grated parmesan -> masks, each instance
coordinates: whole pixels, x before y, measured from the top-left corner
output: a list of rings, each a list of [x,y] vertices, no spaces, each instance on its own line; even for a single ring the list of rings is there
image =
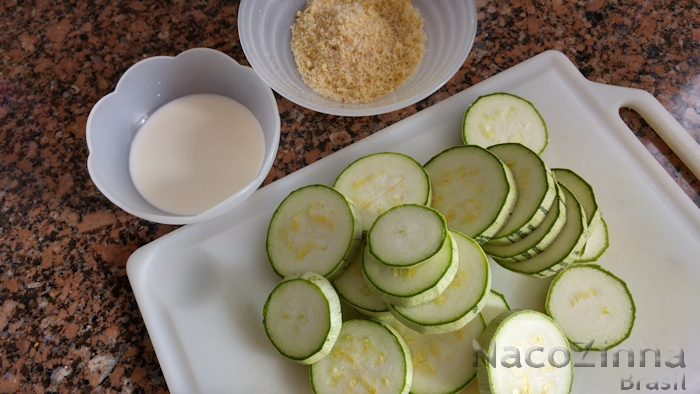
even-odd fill
[[[426,37],[423,31],[423,21],[417,9],[411,5],[410,0],[309,0],[306,9],[297,13],[297,20],[292,26],[291,47],[298,71],[307,85],[318,94],[335,101],[350,103],[366,103],[377,99],[395,90],[415,71],[423,55]]]

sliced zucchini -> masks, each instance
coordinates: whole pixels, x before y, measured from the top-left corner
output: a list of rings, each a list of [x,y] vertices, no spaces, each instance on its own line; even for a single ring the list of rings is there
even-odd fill
[[[353,162],[341,172],[335,180],[334,187],[355,203],[362,221],[363,231],[368,231],[378,216],[392,207],[403,204],[410,204],[429,205],[431,198],[431,189],[428,175],[422,166],[411,157],[396,152],[383,152],[365,156]]]
[[[390,267],[405,268],[416,266],[431,258],[444,246],[447,235],[447,228],[444,217],[436,210],[425,206],[413,204],[407,204],[392,208],[377,218],[367,235],[367,241],[370,252],[379,262]]]
[[[453,280],[457,271],[459,258],[456,242],[449,233],[441,250],[427,261],[417,266],[409,268],[399,268],[389,267],[379,262],[369,251],[367,242],[362,250],[363,256],[362,265],[364,277],[368,285],[379,298],[390,304],[405,306],[414,306],[430,301],[438,297],[450,284]]]
[[[503,228],[513,210],[518,195],[513,176],[510,170],[497,156],[485,149],[474,145],[455,147],[445,150],[428,161],[425,166],[430,177],[433,193],[432,206],[443,214],[447,222],[448,227],[472,238],[482,245],[486,243]]]
[[[447,288],[435,299],[423,304],[409,307],[392,305],[389,306],[392,314],[398,321],[415,331],[425,334],[440,334],[455,331],[461,328],[477,316],[486,303],[491,285],[491,274],[487,258],[479,245],[472,239],[457,232],[450,232],[457,245],[459,260],[458,269],[454,279]]]
[[[603,350],[615,347],[629,337],[634,325],[636,310],[632,296],[625,282],[613,274],[594,264],[577,264],[560,272],[551,283],[546,302],[547,313],[557,322],[573,346],[581,351],[591,342],[590,350]]]
[[[330,279],[339,276],[359,250],[362,233],[362,227],[353,204],[335,189],[324,185],[309,185],[293,191],[284,199],[273,215],[267,232],[266,247],[268,257],[274,271],[282,277],[297,273],[308,271],[316,272]]]
[[[360,313],[366,316],[380,319],[391,315],[387,303],[377,297],[367,284],[362,273],[362,253],[358,253],[342,275],[337,279],[333,283],[339,297]]]
[[[480,392],[484,394],[543,393],[570,393],[573,385],[573,364],[570,347],[567,339],[553,320],[544,314],[529,310],[512,310],[503,313],[491,321],[480,337],[478,342],[487,355],[495,355],[491,360],[481,354],[477,376]]]
[[[532,103],[516,95],[501,92],[482,96],[472,103],[465,112],[463,123],[462,134],[464,143],[487,147],[500,143],[513,142],[523,144],[540,155],[548,144],[548,133],[545,121]]]
[[[586,241],[586,230],[587,226],[583,209],[574,195],[564,186],[560,184],[560,188],[564,193],[566,204],[566,223],[558,236],[551,245],[541,252],[529,259],[515,263],[510,263],[494,258],[497,263],[508,270],[530,276],[541,278],[550,276],[560,271],[576,261]]]
[[[519,262],[533,257],[551,245],[560,233],[566,222],[566,212],[565,195],[557,188],[557,199],[545,217],[544,221],[531,233],[523,239],[515,243],[508,245],[493,245],[488,243],[481,246],[487,254],[504,262]]]
[[[340,332],[342,321],[340,301],[330,282],[320,274],[310,272],[287,276],[275,288],[268,297],[263,308],[263,322],[266,333],[273,345],[283,356],[303,364],[312,364],[326,356],[331,350]]]
[[[577,261],[580,262],[592,262],[598,260],[602,256],[609,246],[609,240],[608,227],[606,221],[601,217],[601,223],[593,229],[588,237],[581,256]]]
[[[600,223],[602,219],[602,214],[600,209],[592,186],[579,175],[571,170],[559,168],[554,168],[552,171],[557,181],[564,185],[574,194],[581,204],[586,214],[588,229],[587,237]]]
[[[386,321],[403,337],[411,352],[413,363],[413,379],[410,393],[417,394],[440,394],[457,393],[469,384],[476,376],[477,367],[473,365],[473,341],[477,340],[484,330],[486,325],[481,317],[477,317],[456,331],[444,334],[428,335],[422,334],[412,330],[394,319]]]
[[[496,317],[502,313],[507,311],[511,309],[504,295],[492,289],[487,297],[486,303],[484,307],[481,312],[482,317],[487,325]]]
[[[313,392],[317,394],[353,393],[388,393],[405,394],[409,392],[412,383],[413,369],[410,352],[403,338],[392,328],[382,322],[366,319],[351,319],[343,323],[339,337],[329,355],[310,367],[310,381]]]
[[[554,177],[539,155],[522,144],[514,143],[504,143],[489,147],[488,150],[495,154],[512,172],[518,192],[518,196],[512,213],[505,225],[489,242],[489,244],[502,245],[508,245],[523,239],[542,223],[546,215],[551,208],[557,196],[556,183]]]

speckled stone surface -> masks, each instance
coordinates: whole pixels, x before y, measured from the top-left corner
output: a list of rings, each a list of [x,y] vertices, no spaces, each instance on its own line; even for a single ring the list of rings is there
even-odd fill
[[[132,393],[168,392],[166,385],[126,275],[125,264],[131,252],[173,230],[174,226],[153,224],[136,218],[118,209],[98,192],[86,171],[85,123],[96,100],[113,90],[122,73],[137,61],[154,55],[175,55],[188,48],[205,46],[220,50],[247,65],[236,31],[238,2],[196,1],[161,1],[87,2],[42,0],[22,2],[7,0],[0,3],[0,50],[0,248],[0,393],[17,392],[38,393],[109,392]],[[696,141],[700,142],[700,6],[691,0],[665,1],[535,1],[517,0],[493,2],[478,0],[479,27],[473,50],[459,72],[439,91],[413,106],[381,116],[349,118],[317,114],[277,96],[282,122],[282,136],[277,159],[266,183],[280,178],[550,48],[564,52],[589,80],[646,90],[655,96]],[[694,203],[700,207],[700,183],[645,122],[631,111],[622,110],[623,119]]]

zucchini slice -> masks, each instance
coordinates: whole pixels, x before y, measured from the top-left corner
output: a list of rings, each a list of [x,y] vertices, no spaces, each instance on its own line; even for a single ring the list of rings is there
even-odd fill
[[[444,217],[436,210],[428,207],[414,204],[407,204],[392,208],[377,218],[367,235],[367,241],[370,252],[379,262],[390,267],[403,268],[409,268],[420,264],[434,256],[444,246],[447,235],[447,228]]]
[[[610,272],[594,264],[577,264],[560,272],[551,284],[548,293],[545,307],[547,312],[559,325],[574,347],[583,351],[588,343],[593,342],[589,350],[603,350],[615,347],[629,337],[634,325],[636,310],[632,296],[625,282]]]
[[[490,240],[488,244],[507,245],[516,242],[524,238],[540,225],[551,208],[557,196],[556,183],[554,177],[539,155],[522,144],[514,143],[505,143],[489,147],[488,150],[495,154],[512,172],[518,192],[518,197],[511,215],[502,229]]]
[[[310,381],[313,392],[317,394],[341,394],[354,392],[369,393],[405,394],[409,392],[412,383],[413,367],[410,352],[404,340],[396,330],[381,322],[365,319],[352,319],[343,323],[339,337],[329,355],[310,367]]]
[[[267,232],[266,247],[268,257],[274,271],[282,277],[297,273],[308,271],[316,272],[332,280],[340,275],[345,267],[358,252],[361,244],[362,228],[353,204],[335,189],[324,185],[309,185],[293,191],[284,199],[273,215]]]
[[[482,317],[487,325],[496,317],[502,313],[507,311],[511,309],[504,295],[491,289],[490,293],[487,297],[486,303],[484,307],[481,312]]]
[[[487,258],[479,245],[472,239],[457,232],[450,232],[457,245],[459,260],[458,270],[449,286],[435,299],[420,305],[408,307],[392,305],[389,306],[392,314],[397,320],[415,331],[425,334],[439,334],[455,331],[461,328],[477,316],[486,303],[491,285],[491,274]]]
[[[554,321],[544,314],[530,310],[513,310],[503,313],[491,321],[480,337],[478,342],[487,355],[494,355],[491,361],[481,354],[479,361],[477,378],[480,392],[484,394],[543,393],[570,393],[572,389],[574,372],[568,340]]]
[[[306,272],[285,277],[275,288],[268,297],[263,308],[263,322],[267,336],[274,346],[283,356],[303,364],[312,364],[326,356],[330,351],[339,335],[342,322],[340,301],[335,291],[329,281],[321,275],[311,272]]]
[[[403,337],[411,352],[413,363],[413,377],[411,389],[411,394],[448,394],[457,393],[473,381],[476,376],[477,370],[473,363],[473,341],[477,340],[484,330],[486,325],[480,315],[456,331],[448,333],[431,335],[422,334],[412,330],[394,319],[386,321]]]
[[[532,232],[523,239],[515,243],[507,245],[493,245],[488,243],[481,246],[487,254],[504,262],[519,262],[533,257],[551,245],[560,233],[566,222],[566,210],[565,197],[562,191],[557,187],[557,199],[545,217],[544,221]]]
[[[562,270],[576,261],[586,241],[586,227],[585,212],[576,198],[566,187],[560,184],[560,188],[564,193],[566,204],[566,223],[558,236],[551,245],[541,252],[529,259],[515,263],[510,263],[494,258],[497,263],[508,270],[530,276],[541,278],[550,276]]]
[[[433,193],[432,206],[444,215],[448,227],[472,238],[482,246],[503,228],[514,208],[518,195],[513,176],[510,170],[497,156],[485,149],[475,145],[449,148],[429,160],[424,166],[430,177]]]
[[[545,121],[532,103],[518,96],[507,93],[500,92],[482,96],[472,103],[466,111],[463,119],[462,136],[465,144],[472,144],[486,147],[501,143],[514,142],[523,144],[538,154],[543,152],[548,142],[548,133]]]
[[[602,214],[600,209],[592,186],[579,175],[570,169],[557,168],[551,169],[557,181],[567,187],[580,202],[586,214],[588,228],[587,237],[600,223],[602,219]]]
[[[358,253],[342,275],[337,279],[333,283],[339,297],[361,314],[369,317],[381,319],[391,315],[387,303],[376,296],[367,284],[362,273],[362,253]]]
[[[601,216],[601,223],[592,230],[587,240],[580,258],[576,261],[581,262],[592,262],[597,260],[602,256],[609,246],[609,240],[608,227],[606,222]]]
[[[582,253],[577,262],[589,262],[596,261],[607,249],[609,245],[609,238],[607,224],[604,220],[593,189],[591,185],[583,178],[572,170],[566,169],[559,168],[553,169],[556,179],[570,189],[580,202],[586,213],[588,227],[586,236],[587,240]]]
[[[379,262],[369,251],[368,243],[364,245],[362,264],[364,278],[369,286],[379,298],[390,304],[404,306],[415,306],[435,299],[450,285],[456,274],[459,265],[458,251],[456,242],[448,231],[448,235],[441,250],[425,262],[417,266],[409,268],[399,268],[389,267]]]
[[[334,187],[356,204],[362,223],[363,231],[367,232],[380,214],[395,206],[402,204],[410,204],[429,205],[431,198],[431,188],[428,175],[424,169],[419,163],[409,156],[393,152],[382,152],[365,156],[353,162],[341,172],[335,180]]]

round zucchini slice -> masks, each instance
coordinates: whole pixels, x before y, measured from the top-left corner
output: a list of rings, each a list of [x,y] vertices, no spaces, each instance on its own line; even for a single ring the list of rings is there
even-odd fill
[[[330,282],[324,277],[312,272],[306,272],[301,274],[288,276],[278,284],[268,297],[263,309],[263,324],[267,335],[272,344],[283,356],[303,364],[311,364],[325,357],[330,351],[339,335],[342,322],[340,301]]]
[[[309,185],[293,191],[284,199],[273,215],[267,232],[266,247],[268,257],[274,271],[282,277],[307,271],[315,272],[332,280],[340,275],[351,260],[358,252],[361,244],[362,228],[353,204],[335,189],[324,185]]]
[[[408,394],[412,384],[413,368],[410,352],[403,338],[392,328],[381,322],[365,319],[352,319],[343,323],[339,337],[329,355],[310,367],[310,379],[313,392],[317,394],[341,394],[355,392],[371,393]]]
[[[497,156],[485,149],[475,145],[469,145],[450,148],[440,153],[428,161],[425,166],[430,177],[433,193],[432,207],[438,210],[445,217],[448,227],[472,238],[482,246],[502,229],[512,212],[518,197],[515,181],[510,170]]]
[[[632,296],[625,282],[610,272],[594,264],[577,264],[566,269],[559,273],[550,286],[546,302],[547,313],[557,322],[574,347],[578,349],[602,350],[615,347],[629,337],[634,325],[636,310]],[[591,347],[586,345],[592,343]]]
[[[412,158],[406,155],[394,152],[381,152],[362,157],[353,162],[341,172],[335,180],[334,187],[356,204],[362,223],[363,231],[367,232],[378,216],[393,207],[402,204],[410,204],[429,205],[431,198],[431,189],[428,175],[422,166]]]
[[[512,310],[503,313],[490,322],[478,342],[485,353],[480,353],[477,377],[480,393],[497,394],[530,393],[571,393],[574,372],[571,352],[568,341],[556,323],[549,317],[539,312],[528,310]]]
[[[532,103],[518,96],[508,93],[500,92],[479,97],[465,112],[462,130],[463,143],[488,147],[499,143],[514,142],[522,144],[539,154],[543,152],[548,142],[548,131],[545,121]]]
[[[395,207],[378,217],[368,233],[367,237],[370,253],[381,263],[390,267],[405,268],[416,266],[426,261],[439,252],[445,243],[447,235],[447,228],[444,217],[436,210],[425,206],[410,204]]]
[[[412,394],[449,394],[458,393],[476,378],[477,368],[473,362],[473,344],[483,332],[486,326],[482,318],[479,316],[459,329],[450,333],[428,335],[419,333],[410,329],[394,319],[389,319],[385,322],[392,326],[403,337],[409,348],[413,359],[413,377],[411,389]]]

